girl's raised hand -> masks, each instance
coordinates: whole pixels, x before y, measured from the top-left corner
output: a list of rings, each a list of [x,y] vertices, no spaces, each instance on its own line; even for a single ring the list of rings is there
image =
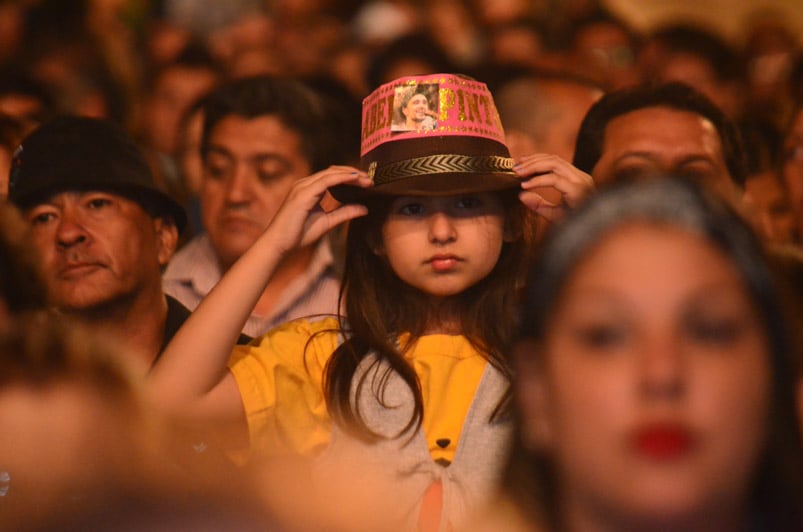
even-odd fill
[[[268,238],[281,254],[287,252],[294,248],[312,244],[327,232],[340,224],[368,213],[366,207],[356,204],[348,204],[340,205],[329,211],[324,211],[321,207],[321,202],[328,188],[337,185],[345,184],[366,187],[373,185],[366,173],[349,166],[331,166],[326,169],[298,180],[290,191],[287,197],[266,230],[264,238]]]
[[[595,190],[594,181],[590,175],[580,170],[558,156],[550,154],[534,154],[520,158],[512,169],[524,180],[521,185],[523,190],[520,194],[521,201],[530,209],[550,221],[555,221],[563,217],[568,210],[574,208],[584,199]],[[552,187],[560,192],[560,202],[553,202],[548,200],[534,190],[541,187]]]
[[[150,374],[149,382],[156,401],[164,407],[191,414],[199,419],[237,420],[238,424],[245,428],[242,405],[236,384],[225,368],[238,334],[283,257],[294,248],[315,242],[328,230],[350,219],[366,214],[368,209],[360,205],[343,205],[325,213],[319,205],[328,187],[345,183],[367,188],[372,183],[365,173],[351,167],[334,166],[297,181],[268,227],[255,243],[232,265],[177,332]]]

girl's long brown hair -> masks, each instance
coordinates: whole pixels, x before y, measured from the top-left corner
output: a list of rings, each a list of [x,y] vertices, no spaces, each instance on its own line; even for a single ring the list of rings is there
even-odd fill
[[[334,420],[352,434],[366,441],[375,441],[379,436],[368,427],[357,404],[351,400],[352,383],[358,366],[370,353],[375,356],[374,364],[385,362],[388,368],[366,383],[368,372],[362,374],[357,383],[358,394],[368,384],[381,404],[385,385],[391,372],[397,373],[412,390],[415,400],[413,414],[401,433],[420,425],[423,417],[423,400],[417,375],[402,353],[427,331],[427,297],[398,278],[385,259],[371,251],[381,240],[381,228],[387,216],[391,198],[374,199],[368,204],[369,214],[350,223],[346,245],[344,276],[340,296],[346,316],[341,318],[341,327],[345,340],[335,351],[326,366],[323,382],[327,407]],[[515,193],[502,193],[507,225],[518,238],[504,245],[497,264],[488,276],[447,303],[460,310],[460,329],[475,349],[506,377],[511,377],[508,356],[517,330],[516,315],[518,282],[523,274],[532,240],[532,232],[527,211],[520,203]],[[409,340],[403,345],[398,345],[400,333],[409,333]],[[507,397],[497,408],[497,412],[504,408],[507,401]]]

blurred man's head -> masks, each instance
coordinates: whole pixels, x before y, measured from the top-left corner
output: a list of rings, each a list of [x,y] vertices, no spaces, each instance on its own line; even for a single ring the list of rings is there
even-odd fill
[[[203,224],[222,266],[227,269],[250,246],[269,224],[296,180],[324,168],[330,163],[334,139],[329,140],[323,100],[300,82],[262,77],[239,80],[224,85],[210,95],[204,108],[204,125],[201,145],[203,172],[200,194]]]
[[[779,175],[775,171],[770,170],[751,175],[746,179],[744,199],[749,208],[749,212],[760,236],[766,241],[773,244],[792,244],[798,242],[798,230],[796,217],[788,191]]]
[[[734,117],[739,114],[743,95],[739,57],[726,41],[710,30],[703,27],[685,23],[678,23],[661,28],[651,36],[651,44],[656,50],[656,60],[651,73],[660,82],[682,82],[701,92],[729,116]]]
[[[746,175],[745,159],[737,129],[722,111],[700,93],[683,84],[671,83],[654,87],[643,86],[608,93],[591,107],[580,128],[573,162],[578,168],[591,174],[600,186],[620,179],[636,178],[657,173],[668,173],[698,180],[722,195],[732,199],[740,196],[739,187],[743,186]]]
[[[153,75],[153,81],[144,108],[144,123],[142,124],[146,138],[151,147],[160,153],[175,154],[178,148],[180,120],[193,103],[219,83],[222,74],[212,56],[203,47],[189,46],[174,61],[165,65]]]
[[[571,54],[576,71],[592,78],[609,90],[613,90],[631,86],[640,82],[641,78],[635,61],[640,44],[639,36],[627,22],[607,11],[599,10],[576,21],[571,38]]]
[[[602,96],[603,91],[595,84],[573,76],[554,73],[535,73],[531,75],[519,76],[499,87],[495,93],[495,101],[505,130],[507,142],[511,155],[515,158],[534,153],[549,153],[554,154],[568,161],[572,158],[578,131],[583,118],[592,104]]]

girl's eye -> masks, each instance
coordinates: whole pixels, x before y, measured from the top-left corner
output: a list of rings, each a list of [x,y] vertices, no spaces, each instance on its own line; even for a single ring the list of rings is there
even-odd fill
[[[425,211],[422,205],[418,203],[407,203],[399,207],[398,212],[403,215],[408,216],[416,216],[420,215]]]
[[[465,196],[459,198],[456,203],[458,208],[463,209],[474,209],[478,208],[482,206],[482,201],[479,197],[473,196]]]

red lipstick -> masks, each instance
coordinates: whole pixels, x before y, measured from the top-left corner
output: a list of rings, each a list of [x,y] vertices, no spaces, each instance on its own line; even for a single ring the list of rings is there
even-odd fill
[[[689,453],[694,445],[694,437],[690,430],[680,424],[654,424],[645,426],[637,430],[632,438],[634,448],[638,454],[654,460],[670,460],[677,459]]]

